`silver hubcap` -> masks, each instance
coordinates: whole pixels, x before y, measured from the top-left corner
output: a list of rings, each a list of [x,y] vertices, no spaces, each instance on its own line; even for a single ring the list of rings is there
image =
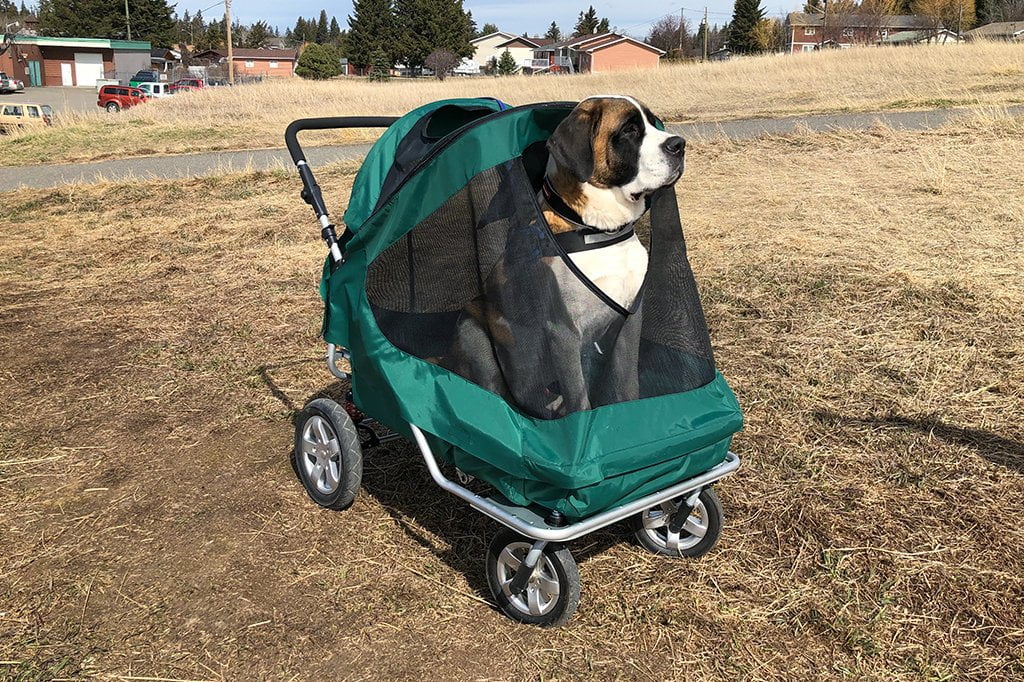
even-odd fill
[[[663,503],[659,506],[645,510],[643,518],[643,531],[655,545],[677,552],[689,549],[697,545],[706,536],[708,529],[708,514],[705,506],[699,498],[680,532],[672,533],[667,525],[669,521],[679,508],[682,500],[671,500]]]
[[[302,434],[300,463],[307,481],[323,494],[333,493],[340,486],[341,470],[341,452],[340,445],[331,424],[324,418],[314,415],[309,418],[304,425]]]
[[[560,592],[560,587],[554,565],[547,555],[542,554],[524,591],[517,595],[511,595],[510,583],[531,548],[531,544],[526,542],[513,542],[506,546],[497,558],[497,577],[503,593],[518,610],[534,616],[541,616],[550,612],[556,605]]]

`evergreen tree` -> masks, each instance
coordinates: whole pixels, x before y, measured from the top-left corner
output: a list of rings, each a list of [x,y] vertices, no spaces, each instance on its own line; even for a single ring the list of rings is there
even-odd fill
[[[323,45],[329,42],[330,35],[329,32],[329,25],[326,10],[322,9],[317,22],[315,37],[314,39],[316,43]]]
[[[349,30],[347,42],[347,51],[350,61],[359,68],[366,68],[377,63],[375,52],[379,51],[384,55],[379,61],[390,66],[394,61],[393,47],[397,38],[397,28],[391,0],[353,0],[353,14],[348,18]]]
[[[390,78],[391,61],[385,52],[382,49],[378,48],[372,52],[371,59],[372,66],[368,75],[368,79],[372,82],[387,82]]]
[[[497,74],[503,76],[509,76],[514,74],[518,68],[514,58],[506,47],[497,62]]]
[[[597,29],[600,22],[595,9],[592,5],[585,11],[580,11],[577,23],[574,28],[574,35],[578,36],[597,33]]]
[[[329,31],[329,42],[337,47],[341,45],[342,39],[342,33],[337,18],[332,16]]]
[[[201,38],[204,34],[206,30],[206,23],[201,10],[199,10],[192,19],[190,23],[189,30],[188,43],[195,45]]]
[[[224,47],[226,43],[225,29],[223,20],[214,20],[207,25],[201,38],[197,35],[196,50],[219,49]]]
[[[244,47],[258,49],[266,47],[268,41],[270,37],[269,28],[265,22],[261,21],[256,21],[249,29],[245,38]]]
[[[127,23],[122,2],[111,2],[107,0],[39,0],[39,30],[42,35],[125,39],[127,35]],[[176,37],[175,23],[172,17],[172,9],[165,0],[128,0],[132,26],[132,38],[136,40],[147,40],[158,46],[170,45]]]
[[[732,52],[742,54],[759,52],[761,48],[755,38],[755,30],[758,24],[765,16],[765,12],[760,6],[760,0],[736,0],[733,17],[729,26],[728,41],[729,48]]]
[[[322,80],[341,74],[341,69],[339,59],[334,49],[330,46],[311,42],[302,52],[296,64],[296,75],[308,79]]]
[[[484,36],[499,32],[499,28],[493,23],[488,22],[481,28],[479,32],[480,36]]]
[[[600,34],[604,34],[610,32],[610,21],[606,18],[602,18],[598,24],[595,33]]]
[[[544,37],[557,42],[562,39],[562,35],[560,30],[555,21],[552,21]]]
[[[395,7],[398,29],[395,59],[405,63],[415,74],[422,67],[427,56],[436,49],[448,50],[460,57],[470,57],[474,51],[470,42],[472,34],[470,20],[463,8],[461,0],[396,0]]]
[[[470,35],[471,39],[478,37],[477,26],[471,11],[467,11],[466,14],[470,29]]]

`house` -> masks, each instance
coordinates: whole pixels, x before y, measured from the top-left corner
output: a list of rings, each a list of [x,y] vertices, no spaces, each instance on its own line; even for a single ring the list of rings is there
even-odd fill
[[[789,52],[793,53],[813,51],[828,43],[834,42],[836,47],[844,49],[857,45],[875,45],[892,35],[905,31],[911,31],[929,28],[929,20],[921,16],[907,15],[829,14],[827,27],[823,15],[793,12],[787,16],[784,26],[789,46]]]
[[[567,72],[571,73],[602,72],[638,68],[656,68],[664,51],[636,39],[616,33],[578,36],[569,39],[540,46],[534,49],[534,56],[531,65],[533,71]]]
[[[968,40],[996,40],[1020,42],[1024,42],[1024,21],[1018,21],[1014,22],[996,22],[977,27],[964,33],[964,38]]]
[[[722,47],[706,56],[709,61],[727,61],[732,58],[732,51],[726,47]]]
[[[941,28],[936,30],[928,29],[902,31],[886,36],[879,41],[882,46],[894,46],[924,44],[956,44],[964,40],[954,32],[946,29]]]
[[[535,50],[542,47],[555,42],[552,38],[517,36],[496,46],[496,59],[500,59],[506,49],[515,60],[518,70],[532,71],[533,66]],[[545,61],[541,68],[546,68],[547,64]]]
[[[181,63],[181,54],[179,51],[167,48],[155,48],[151,50],[150,62],[152,70],[164,73],[170,72]]]
[[[454,69],[454,73],[461,75],[477,75],[492,59],[496,60],[503,50],[497,50],[499,45],[515,39],[517,35],[507,32],[499,31],[472,39],[470,43],[475,49],[472,57],[462,59],[459,65]]]
[[[21,34],[14,36],[0,36],[0,44],[13,37],[13,43],[0,56],[0,69],[31,86],[60,86],[95,87],[99,81],[116,80],[125,82],[139,70],[151,68],[151,43],[144,41],[131,41],[91,38],[49,37]]]
[[[233,48],[232,53],[232,59],[235,77],[247,78],[284,77],[293,77],[298,58],[298,50]],[[204,63],[209,66],[217,64],[227,66],[227,49],[204,50],[194,55],[193,61]]]

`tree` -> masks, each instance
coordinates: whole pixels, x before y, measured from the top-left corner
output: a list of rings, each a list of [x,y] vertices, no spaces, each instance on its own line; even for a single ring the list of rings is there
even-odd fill
[[[436,49],[445,49],[460,57],[470,57],[476,48],[471,44],[471,20],[464,10],[461,0],[396,0],[395,11],[398,27],[394,58],[406,64],[414,74],[422,67],[427,56]]]
[[[329,25],[326,10],[322,9],[316,25],[316,31],[314,39],[316,43],[323,45],[329,42]]]
[[[348,17],[349,31],[347,42],[348,59],[358,68],[367,68],[374,64],[375,51],[383,52],[383,61],[389,65],[394,63],[393,47],[397,38],[397,27],[391,0],[353,0],[353,14]]]
[[[372,65],[367,78],[372,82],[387,82],[390,78],[391,64],[387,55],[381,48],[374,50],[371,57]]]
[[[941,28],[944,28],[955,31],[959,29],[969,28],[974,24],[975,18],[974,0],[914,0],[912,7],[915,14],[923,17],[926,23],[926,29],[936,36]]]
[[[810,14],[822,14],[824,10],[824,5],[823,0],[806,0],[803,7],[803,12]]]
[[[757,52],[761,50],[754,37],[754,31],[758,23],[764,18],[765,12],[760,6],[760,0],[736,0],[732,20],[729,26],[728,43],[729,48],[732,52],[741,54]]]
[[[679,50],[680,46],[685,45],[685,40],[688,33],[685,21],[681,24],[679,16],[672,14],[659,19],[652,27],[646,38],[645,42],[670,54]]]
[[[606,18],[602,18],[598,24],[595,33],[600,34],[604,34],[610,32],[610,21]]]
[[[514,58],[506,47],[497,62],[496,69],[498,75],[503,76],[512,76],[516,71],[518,66]]]
[[[751,34],[751,38],[757,47],[758,51],[765,52],[770,52],[779,51],[782,47],[782,42],[783,38],[781,22],[777,19],[763,18],[755,26]]]
[[[574,28],[574,35],[578,36],[597,33],[598,24],[600,23],[595,9],[591,4],[586,11],[580,11],[577,22]]]
[[[315,43],[309,43],[302,52],[298,60],[295,73],[302,78],[318,80],[324,80],[340,74],[341,70],[339,59],[336,53],[332,47]]]
[[[483,25],[479,32],[481,36],[484,36],[499,32],[498,27],[493,23],[488,22]]]
[[[436,49],[428,55],[425,61],[425,66],[433,71],[438,80],[443,81],[449,72],[457,66],[461,61],[459,57],[449,50],[445,49]]]
[[[128,30],[123,2],[111,2],[107,0],[39,0],[39,30],[42,35],[126,39]],[[171,46],[176,36],[175,23],[172,17],[172,9],[165,0],[128,0],[133,39],[150,41],[154,45]]]
[[[256,21],[249,29],[244,42],[244,47],[258,49],[266,47],[270,37],[269,28],[265,22],[261,21]]]
[[[341,45],[342,41],[342,32],[336,17],[332,16],[329,29],[329,42],[337,47]]]
[[[556,42],[561,40],[562,36],[561,32],[555,21],[552,21],[544,37],[548,39]]]
[[[201,37],[197,36],[196,46],[198,50],[217,49],[224,47],[226,39],[224,24],[223,20],[218,21],[214,20],[207,25]]]

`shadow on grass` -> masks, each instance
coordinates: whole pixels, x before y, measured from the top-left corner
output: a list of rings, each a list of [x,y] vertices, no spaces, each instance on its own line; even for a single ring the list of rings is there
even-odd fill
[[[398,439],[372,448],[364,448],[362,486],[360,493],[373,496],[405,535],[453,569],[463,574],[473,591],[481,598],[491,602],[484,566],[488,542],[501,527],[498,523],[472,510],[467,504],[438,487],[430,476],[418,448],[405,439]],[[314,358],[257,367],[255,371],[272,395],[288,409],[290,421],[294,423],[304,405],[315,398],[329,398],[340,403],[345,401],[349,387],[348,382],[332,382],[307,397],[301,405],[295,403],[273,379],[272,370],[291,365],[322,360]],[[575,560],[581,562],[625,540],[625,529],[621,523],[574,541],[571,546]]]
[[[820,410],[815,413],[815,417],[822,422],[866,426],[878,428],[895,428],[929,435],[950,444],[971,447],[985,460],[1024,474],[1024,442],[1007,438],[991,431],[949,424],[933,417],[908,417],[897,415],[858,417],[845,416],[828,410]]]

